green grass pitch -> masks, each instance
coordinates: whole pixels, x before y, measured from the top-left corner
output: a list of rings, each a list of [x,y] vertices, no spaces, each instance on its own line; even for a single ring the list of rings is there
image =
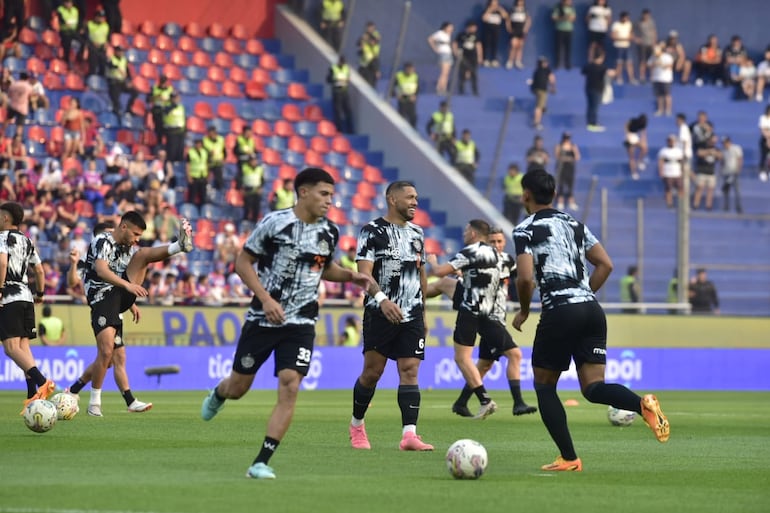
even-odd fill
[[[512,417],[510,396],[495,392],[501,410],[484,422],[457,417],[449,411],[455,392],[424,390],[419,430],[426,441],[437,446],[433,453],[399,452],[400,420],[394,390],[379,390],[367,415],[367,430],[374,449],[354,452],[348,445],[351,391],[301,391],[293,426],[271,462],[279,478],[271,482],[245,479],[245,472],[257,452],[275,396],[275,391],[252,391],[240,401],[231,401],[211,423],[200,421],[199,411],[204,392],[138,392],[140,399],[155,402],[155,409],[145,414],[129,414],[117,393],[103,395],[104,419],[87,417],[88,389],[82,393],[83,411],[71,421],[60,421],[52,431],[40,435],[27,430],[19,414],[23,392],[0,392],[0,513],[98,513],[309,512],[328,513],[537,512],[767,512],[770,505],[770,393],[721,393],[664,392],[657,394],[671,423],[671,440],[660,445],[640,418],[626,429],[609,425],[605,406],[591,405],[574,392],[562,392],[561,399],[578,398],[580,406],[567,408],[572,433],[585,470],[581,473],[545,473],[538,469],[558,454],[538,416]],[[454,481],[445,469],[444,454],[449,445],[458,438],[473,438],[485,445],[489,454],[488,472],[478,481]],[[534,405],[532,392],[524,394]]]

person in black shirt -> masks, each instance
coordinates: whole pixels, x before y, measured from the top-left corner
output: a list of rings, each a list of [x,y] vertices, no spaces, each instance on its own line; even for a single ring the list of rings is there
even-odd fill
[[[538,130],[542,130],[542,116],[546,109],[548,94],[555,94],[556,90],[556,83],[555,76],[550,67],[548,59],[544,56],[538,57],[538,63],[533,73],[530,88],[536,98],[536,102],[533,117],[533,126]]]
[[[483,55],[482,45],[478,37],[477,30],[477,25],[473,20],[466,23],[465,30],[457,36],[453,44],[453,53],[459,57],[459,73],[458,91],[460,95],[464,94],[464,86],[466,80],[470,80],[472,89],[474,95],[478,96],[477,72],[479,63]]]
[[[702,268],[696,270],[696,276],[689,285],[688,292],[689,298],[692,308],[692,313],[710,313],[719,314],[719,303],[716,289],[713,283],[708,279],[706,270]]]
[[[598,110],[601,103],[603,93],[605,86],[605,76],[614,76],[614,70],[608,70],[604,63],[605,55],[603,51],[599,51],[594,54],[593,60],[585,65],[582,70],[583,75],[585,75],[585,92],[587,100],[587,130],[596,132],[605,131],[604,127],[598,124]]]

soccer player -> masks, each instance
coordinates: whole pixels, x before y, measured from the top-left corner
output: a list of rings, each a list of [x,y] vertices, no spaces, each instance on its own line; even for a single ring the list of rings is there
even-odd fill
[[[533,345],[532,361],[535,389],[542,419],[560,453],[554,462],[543,466],[546,471],[582,471],[582,463],[576,454],[568,427],[565,411],[557,393],[557,385],[561,372],[569,369],[570,359],[574,360],[583,397],[592,402],[640,413],[660,443],[669,439],[669,423],[656,397],[651,394],[641,397],[624,386],[604,382],[606,359],[606,317],[594,294],[604,283],[612,270],[612,261],[602,246],[588,228],[568,214],[551,208],[555,192],[555,179],[542,169],[526,173],[522,181],[524,205],[530,216],[515,228],[514,239],[517,261],[517,288],[521,308],[514,317],[513,326],[518,331],[529,316],[531,300],[536,280],[540,288],[542,310]],[[595,268],[589,275],[585,264],[586,258]]]
[[[349,431],[351,444],[354,449],[371,449],[364,424],[364,418],[389,358],[396,361],[399,378],[397,401],[401,414],[403,435],[398,448],[405,451],[431,451],[435,447],[422,441],[416,430],[421,400],[418,378],[419,366],[425,355],[425,342],[426,330],[424,301],[426,287],[424,239],[423,229],[411,222],[415,215],[419,196],[413,182],[395,181],[388,185],[386,191],[387,213],[362,227],[357,244],[358,251],[356,258],[359,271],[374,278],[376,284],[367,291],[363,321],[363,347],[364,363],[362,372],[354,384],[352,416]]]
[[[30,339],[36,338],[34,303],[41,303],[43,296],[44,273],[41,260],[31,240],[17,229],[24,219],[24,209],[19,203],[7,202],[0,205],[0,336],[5,352],[25,374],[27,385],[27,399],[24,403],[24,407],[36,399],[46,399],[55,390],[55,383],[44,376],[37,367],[29,345]],[[32,266],[35,276],[36,291],[34,297],[29,287],[27,274],[29,266]]]
[[[506,374],[514,403],[512,413],[517,416],[536,412],[538,408],[528,405],[523,399],[520,386],[522,353],[505,328],[506,308],[508,297],[508,285],[512,274],[515,270],[515,258],[504,251],[506,243],[505,237],[500,228],[492,227],[487,242],[498,251],[500,276],[494,308],[490,317],[501,325],[503,329],[496,328],[490,333],[482,331],[479,346],[479,355],[476,366],[482,379],[501,356],[505,356],[507,360]],[[428,297],[434,297],[444,293],[453,300],[455,309],[459,308],[464,294],[463,284],[458,280],[448,277],[444,277],[432,287],[428,285]],[[473,393],[472,389],[466,384],[452,407],[453,412],[464,417],[473,417],[466,404]],[[428,255],[429,261],[434,256]]]
[[[250,389],[256,373],[273,352],[275,363],[274,372],[278,379],[278,398],[267,425],[266,434],[259,453],[245,475],[257,479],[273,479],[277,476],[268,463],[288,430],[294,413],[300,382],[307,373],[311,362],[318,310],[318,287],[321,279],[338,282],[353,282],[367,289],[373,284],[370,277],[341,267],[333,261],[339,234],[337,226],[325,217],[331,204],[334,192],[334,180],[326,171],[316,168],[307,168],[298,174],[295,180],[297,201],[294,207],[269,213],[256,226],[236,259],[235,270],[254,295],[236,349],[231,374],[220,382],[203,401],[201,412],[203,420],[211,420],[223,407],[226,399],[239,399]]]
[[[148,293],[142,285],[149,264],[164,260],[179,253],[192,251],[192,229],[188,220],[182,218],[178,240],[167,245],[137,248],[137,243],[147,226],[142,216],[138,211],[128,211],[122,217],[117,227],[112,231],[104,231],[92,239],[86,257],[84,280],[86,294],[91,310],[91,321],[97,344],[97,355],[92,365],[92,387],[87,413],[91,416],[102,417],[101,396],[103,381],[116,349],[123,345],[123,329],[122,313],[131,308],[137,297],[146,297]],[[135,399],[130,390],[125,390],[122,394],[130,412],[144,412],[152,407],[152,403],[143,403]]]
[[[497,405],[490,397],[483,384],[479,370],[473,363],[472,353],[476,338],[479,333],[498,349],[503,350],[512,349],[515,345],[504,325],[493,317],[500,280],[500,258],[497,251],[486,242],[490,232],[490,225],[485,220],[473,219],[467,225],[463,233],[463,240],[466,246],[447,263],[438,265],[431,265],[430,273],[441,278],[458,271],[462,272],[463,293],[462,300],[459,304],[455,328],[453,337],[455,360],[469,388],[479,398],[480,408],[474,419],[484,419],[497,410]]]

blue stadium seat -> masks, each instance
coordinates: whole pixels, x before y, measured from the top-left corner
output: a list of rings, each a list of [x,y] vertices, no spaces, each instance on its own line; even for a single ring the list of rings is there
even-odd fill
[[[213,267],[210,261],[191,261],[189,269],[191,274],[195,276],[203,276],[211,274]]]
[[[304,155],[298,152],[293,151],[289,150],[284,153],[283,161],[293,166],[298,167],[303,165],[305,161]]]
[[[184,32],[182,28],[179,24],[173,22],[169,22],[164,25],[162,30],[164,34],[172,38],[176,39],[180,37]]]
[[[337,194],[334,195],[333,205],[337,208],[347,211],[351,209],[351,205],[352,201],[350,197],[339,194],[339,184],[337,184],[336,189]]]
[[[89,75],[86,81],[86,85],[89,90],[97,92],[103,92],[107,91],[107,82],[104,76],[97,75]]]
[[[175,87],[181,95],[192,95],[197,94],[197,86],[193,84],[190,80],[183,79],[176,82]]]
[[[287,94],[287,86],[275,83],[270,83],[265,86],[265,91],[269,97],[279,99],[286,98]]]
[[[331,152],[325,156],[325,160],[328,165],[339,168],[345,166],[347,160],[347,156],[335,152]]]
[[[98,122],[103,126],[109,128],[116,127],[120,127],[120,121],[115,113],[109,111],[105,111],[98,114]]]
[[[240,117],[248,121],[253,121],[259,117],[257,112],[254,106],[250,103],[245,103],[238,108],[238,110]]]
[[[42,33],[46,28],[46,24],[41,17],[37,16],[30,16],[27,20],[27,26],[32,30],[38,33]]]
[[[285,138],[278,136],[270,136],[264,140],[266,146],[272,149],[280,151],[285,151],[288,146],[287,140]]]
[[[21,58],[28,59],[32,56],[34,55],[34,47],[30,45],[24,44],[20,44],[20,48]]]
[[[215,118],[209,123],[216,127],[216,129],[219,134],[225,134],[229,133],[230,129],[230,122],[226,120],[219,118]]]
[[[257,67],[259,61],[257,56],[249,54],[244,53],[239,55],[235,57],[235,63],[240,67],[249,70],[253,68]]]
[[[42,157],[47,156],[47,151],[45,146],[43,143],[36,141],[28,141],[27,146],[27,151],[29,156],[34,157],[38,159]]]
[[[182,203],[178,208],[179,215],[186,218],[191,221],[197,220],[200,216],[199,210],[197,206],[191,203]]]
[[[109,106],[107,100],[103,97],[87,90],[81,97],[81,105],[83,109],[94,112],[97,115],[103,111],[107,110]]]
[[[372,213],[362,210],[352,208],[347,211],[347,217],[350,223],[358,225],[368,223],[372,218]]]
[[[201,206],[200,217],[215,221],[223,218],[222,212],[221,208],[217,205],[207,203]]]
[[[281,105],[276,101],[267,100],[262,102],[262,110],[261,117],[266,120],[272,122],[283,118],[281,111]]]
[[[272,72],[272,77],[277,83],[284,84],[288,84],[294,81],[293,78],[293,71],[289,69],[280,69]]]
[[[296,133],[304,137],[312,137],[317,135],[317,125],[315,122],[305,121],[301,121],[296,123],[295,128]]]
[[[181,67],[183,74],[187,79],[191,80],[200,81],[206,77],[206,69],[193,65]]]
[[[342,171],[342,175],[347,181],[351,182],[356,183],[360,182],[363,178],[363,171],[346,165]]]
[[[352,184],[344,181],[340,181],[335,186],[335,196],[347,197],[349,198],[356,194],[356,187]]]
[[[47,109],[39,108],[34,111],[34,115],[33,119],[36,124],[50,126],[56,123],[53,115]]]
[[[147,61],[148,53],[150,52],[143,50],[138,50],[134,48],[128,48],[126,51],[126,57],[129,62],[133,64],[140,64]]]
[[[15,73],[26,68],[26,63],[20,59],[11,56],[6,58],[3,62],[3,67],[6,68],[13,73]]]

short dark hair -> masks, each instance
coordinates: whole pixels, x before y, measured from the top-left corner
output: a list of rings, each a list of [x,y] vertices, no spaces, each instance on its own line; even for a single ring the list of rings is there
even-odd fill
[[[146,223],[143,217],[139,212],[133,210],[125,213],[121,218],[121,223],[129,223],[143,230],[147,229]]]
[[[635,265],[630,265],[628,268],[627,273],[628,275],[632,275],[637,273],[638,269],[639,268]]]
[[[114,229],[114,222],[110,221],[105,221],[96,224],[93,229],[93,235],[95,236],[109,229]]]
[[[490,234],[491,227],[487,221],[479,219],[473,219],[467,224],[473,229],[480,235],[486,237]]]
[[[335,182],[332,176],[326,171],[322,169],[313,167],[308,167],[299,173],[294,180],[295,191],[298,193],[300,188],[306,185],[313,186],[321,182],[335,185]]]
[[[555,193],[555,180],[553,176],[543,169],[533,169],[525,174],[521,181],[522,188],[529,191],[533,196],[535,203],[539,205],[548,205],[552,203]]]
[[[410,181],[402,180],[398,180],[389,184],[385,192],[386,197],[390,195],[393,191],[397,190],[401,190],[407,187],[411,187],[417,189],[414,183]]]
[[[51,306],[47,305],[45,305],[42,310],[42,316],[44,317],[48,317],[52,315],[52,311]]]
[[[15,202],[6,202],[0,205],[0,209],[6,212],[10,215],[13,225],[17,226],[21,224],[24,218],[24,209],[19,203]]]

